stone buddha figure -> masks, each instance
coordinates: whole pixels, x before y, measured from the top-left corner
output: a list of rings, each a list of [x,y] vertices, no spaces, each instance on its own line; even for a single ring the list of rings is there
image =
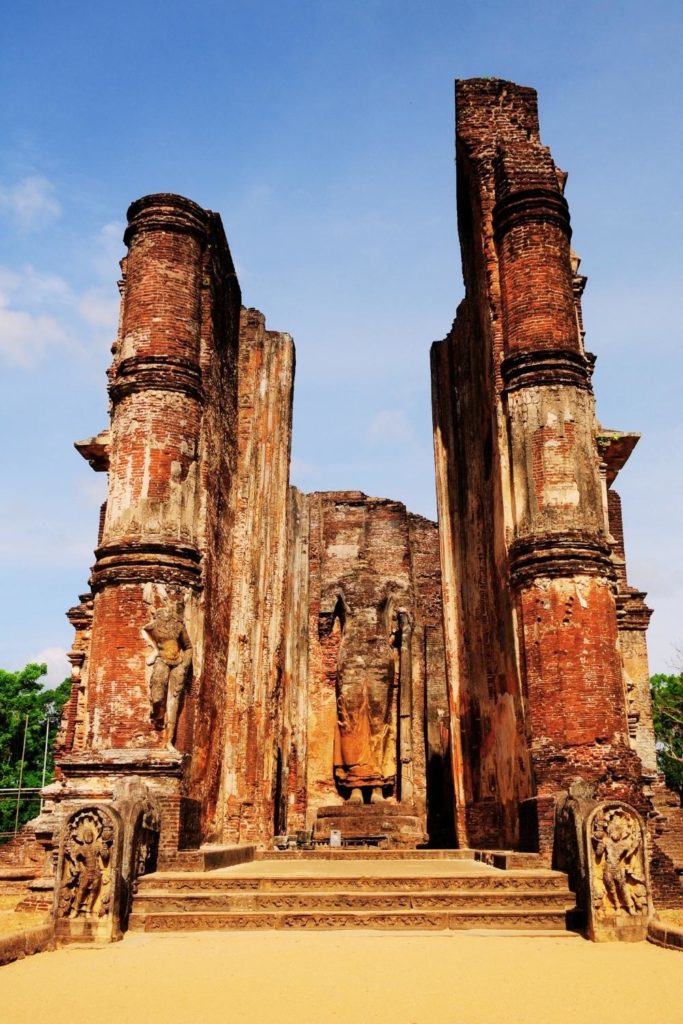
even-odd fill
[[[397,765],[396,695],[399,678],[399,662],[400,630],[392,599],[386,595],[376,602],[371,601],[355,607],[340,593],[333,613],[332,632],[338,635],[336,683],[337,717],[334,742],[334,779],[339,791],[353,803],[376,802],[396,793]]]

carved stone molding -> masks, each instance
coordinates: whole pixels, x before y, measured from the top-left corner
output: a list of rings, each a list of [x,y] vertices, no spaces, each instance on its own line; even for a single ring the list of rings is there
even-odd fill
[[[614,567],[610,556],[611,552],[610,546],[605,540],[585,534],[571,533],[557,533],[540,536],[528,536],[516,539],[509,549],[511,584],[518,589],[537,577],[569,577],[578,575],[603,576],[611,581],[614,577]]]
[[[544,188],[533,188],[509,193],[501,198],[496,204],[493,211],[493,225],[495,241],[499,242],[504,235],[517,225],[531,221],[541,221],[553,224],[561,229],[569,239],[571,235],[570,217],[567,201],[559,192]]]
[[[204,401],[201,371],[200,367],[193,361],[167,355],[158,355],[134,356],[123,360],[116,366],[116,375],[108,388],[110,396],[115,403],[127,395],[146,390],[153,390],[179,392],[200,402]]]
[[[58,758],[56,763],[69,779],[87,779],[91,776],[117,776],[128,774],[144,777],[153,777],[182,779],[188,756],[175,751],[153,748],[136,748],[134,749],[114,749],[98,751],[96,755],[91,752],[71,753]]]
[[[591,367],[585,356],[579,352],[558,348],[549,348],[516,353],[503,360],[501,370],[506,392],[511,392],[526,387],[534,387],[554,385],[567,385],[587,391],[591,391]]]
[[[630,588],[624,592],[618,592],[616,597],[618,629],[622,630],[647,631],[650,619],[652,615],[652,609],[645,604],[646,593]]]
[[[187,234],[192,234],[204,241],[208,238],[210,219],[209,212],[190,200],[176,194],[159,193],[145,196],[130,205],[127,212],[128,225],[124,235],[124,243],[129,246],[135,237],[142,232],[159,231],[171,231]]]
[[[93,568],[90,582],[94,591],[111,584],[155,582],[173,586],[199,588],[201,584],[201,556],[194,547],[170,542],[131,541],[119,544],[108,544],[95,550],[97,561]]]

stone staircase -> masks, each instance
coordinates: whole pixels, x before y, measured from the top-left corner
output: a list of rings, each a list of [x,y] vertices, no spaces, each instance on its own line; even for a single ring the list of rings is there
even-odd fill
[[[159,872],[140,878],[129,923],[130,930],[149,932],[270,928],[287,929],[486,929],[565,933],[567,914],[576,904],[563,873],[540,868],[506,870],[460,855],[432,857],[418,852],[399,858],[386,858],[379,850],[375,853],[338,859],[311,855],[290,860],[275,856],[245,864],[205,871]]]

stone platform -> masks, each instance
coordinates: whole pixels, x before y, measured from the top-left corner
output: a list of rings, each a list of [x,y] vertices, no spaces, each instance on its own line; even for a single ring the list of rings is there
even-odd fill
[[[367,838],[374,841],[381,837],[381,846],[386,847],[404,847],[414,849],[428,841],[423,816],[418,815],[416,807],[412,804],[383,801],[369,804],[348,803],[323,806],[318,808],[314,829],[314,839],[318,841],[329,840],[331,830],[340,830],[343,840],[360,840]]]
[[[421,930],[482,929],[548,932],[565,931],[567,914],[576,904],[564,874],[546,869],[505,871],[472,859],[423,857],[419,852],[403,859],[384,858],[379,850],[372,858],[321,860],[315,856],[294,860],[269,859],[206,872],[160,872],[140,878],[129,925],[131,930],[148,932],[247,929],[417,929]]]

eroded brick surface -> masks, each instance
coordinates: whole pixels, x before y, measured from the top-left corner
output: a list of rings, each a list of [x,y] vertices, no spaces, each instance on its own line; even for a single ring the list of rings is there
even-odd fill
[[[537,850],[548,860],[554,855],[556,798],[578,777],[598,799],[630,802],[647,821],[654,890],[674,904],[682,892],[672,866],[682,860],[680,813],[657,777],[645,637],[650,610],[627,578],[621,507],[614,483],[638,436],[598,425],[591,381],[594,359],[585,349],[581,299],[584,288],[563,191],[566,178],[540,140],[534,91],[490,78],[458,82],[456,90],[459,225],[466,293],[448,337],[431,349],[438,525],[412,514],[399,502],[351,491],[303,494],[289,485],[295,347],[289,335],[268,329],[260,311],[244,308],[220,217],[177,195],[152,195],[133,203],[128,212],[120,324],[109,375],[111,425],[76,446],[95,469],[110,474],[89,590],[68,613],[76,634],[70,658],[73,682],[57,743],[58,777],[45,793],[45,812],[7,856],[29,848],[49,875],[50,835],[80,801],[112,799],[124,779],[145,781],[161,815],[160,864],[182,866],[202,841],[270,846],[274,835],[345,823],[352,835],[394,826],[396,843]],[[177,723],[166,695],[178,697]]]
[[[585,350],[580,298],[586,283],[572,249],[569,214],[563,191],[566,178],[540,140],[535,92],[491,78],[456,83],[458,213],[466,293],[449,336],[432,348],[432,369],[436,462],[448,669],[453,714],[460,727],[460,797],[466,808],[460,830],[471,843],[517,844],[521,800],[525,830],[533,818],[537,848],[551,852],[553,837],[553,797],[578,776],[591,785],[597,798],[626,800],[654,819],[651,784],[656,773],[649,695],[645,631],[649,615],[643,595],[627,584],[619,498],[611,487],[638,436],[604,429],[597,423],[591,380],[594,358]],[[668,868],[654,856],[661,885]]]

